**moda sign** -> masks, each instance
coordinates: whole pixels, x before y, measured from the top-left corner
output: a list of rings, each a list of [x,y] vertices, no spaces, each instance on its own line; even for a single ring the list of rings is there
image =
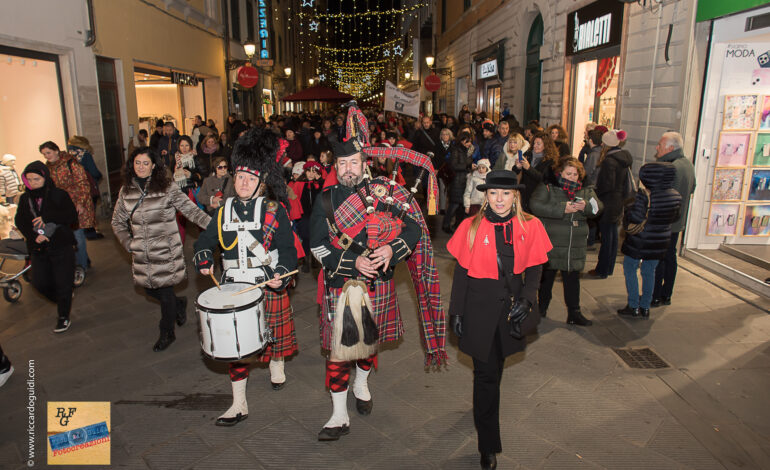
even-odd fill
[[[566,55],[572,55],[596,50],[620,44],[624,5],[616,0],[600,0],[568,14],[567,20]]]

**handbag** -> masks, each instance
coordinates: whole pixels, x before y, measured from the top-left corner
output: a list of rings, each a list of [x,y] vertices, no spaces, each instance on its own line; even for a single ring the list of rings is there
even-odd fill
[[[135,205],[132,209],[128,218],[126,222],[130,240],[133,239],[133,235],[132,224],[131,225],[133,215],[139,206],[143,201],[147,193],[147,192],[143,191],[139,199]]]
[[[639,191],[646,195],[647,201],[644,219],[638,223],[629,223],[624,229],[627,235],[637,235],[643,231],[647,221],[649,215],[650,201],[650,195],[648,190],[642,186]]]

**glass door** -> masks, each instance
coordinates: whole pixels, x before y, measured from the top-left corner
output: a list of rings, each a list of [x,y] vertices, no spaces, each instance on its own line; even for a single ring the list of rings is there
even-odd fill
[[[500,113],[500,109],[501,89],[499,85],[497,86],[491,86],[487,88],[487,105],[486,109],[487,113],[487,117],[497,123],[499,122]]]
[[[583,139],[586,123],[593,122],[613,130],[616,119],[619,70],[619,56],[613,56],[576,63],[575,69],[573,94],[572,145],[572,149],[580,149],[583,144]]]

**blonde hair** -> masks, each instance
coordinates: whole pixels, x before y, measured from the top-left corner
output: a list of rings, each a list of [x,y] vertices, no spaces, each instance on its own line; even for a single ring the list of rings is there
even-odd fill
[[[470,225],[468,233],[468,241],[469,250],[472,250],[476,234],[481,222],[484,217],[485,211],[488,206],[488,201],[485,196],[485,199],[479,210],[474,217]],[[535,217],[533,215],[523,211],[521,204],[521,193],[517,190],[513,190],[514,194],[513,207],[512,209],[515,210],[515,215],[521,227],[526,231],[524,222],[530,220]]]

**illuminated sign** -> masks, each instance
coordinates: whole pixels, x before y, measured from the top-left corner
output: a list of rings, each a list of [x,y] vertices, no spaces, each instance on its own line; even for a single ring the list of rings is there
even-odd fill
[[[172,72],[172,82],[179,85],[192,86],[198,86],[198,80],[196,76],[190,74],[179,72]]]
[[[493,59],[480,65],[479,74],[479,78],[483,79],[491,77],[494,77],[498,75],[497,66],[497,60]]]
[[[271,59],[270,48],[270,37],[269,18],[270,4],[269,0],[259,0],[258,5],[258,28],[260,51],[259,59]]]
[[[613,0],[601,0],[567,14],[566,55],[572,55],[595,50],[620,44],[623,15],[623,3]]]

